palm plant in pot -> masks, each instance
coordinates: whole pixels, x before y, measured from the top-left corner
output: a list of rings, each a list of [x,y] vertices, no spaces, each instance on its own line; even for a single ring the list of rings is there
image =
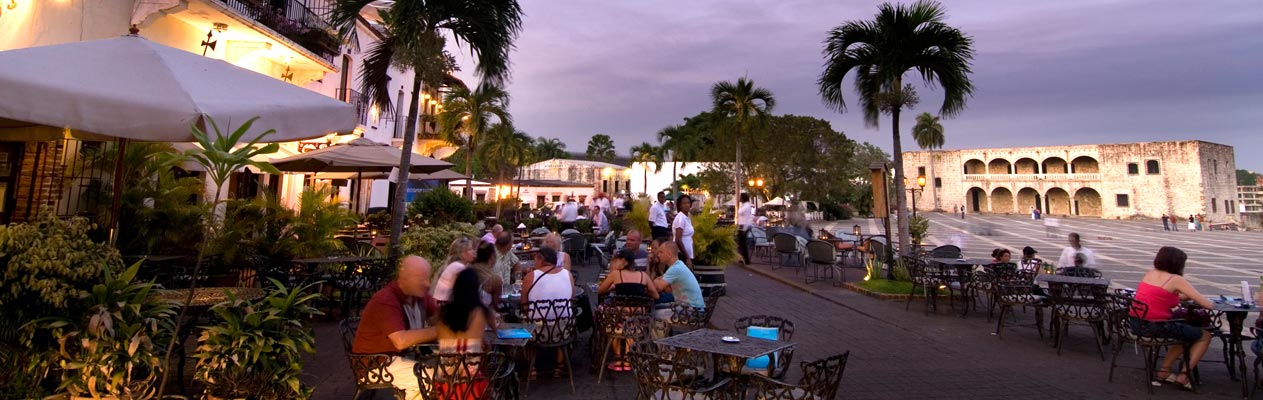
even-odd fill
[[[694,244],[695,260],[693,269],[705,296],[722,295],[726,292],[726,283],[724,275],[725,268],[740,258],[737,248],[736,238],[737,228],[733,225],[721,226],[717,224],[720,215],[713,211],[711,206],[707,205],[701,213],[692,217],[694,232],[693,240]]]

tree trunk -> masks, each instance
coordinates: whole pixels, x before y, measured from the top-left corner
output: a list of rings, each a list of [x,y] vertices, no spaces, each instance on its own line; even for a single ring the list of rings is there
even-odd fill
[[[502,196],[499,190],[500,186],[496,186],[496,213],[497,221],[499,221],[502,215],[502,201],[508,197],[506,196]],[[505,182],[503,169],[501,169],[499,175],[498,180],[499,184]]]
[[[648,197],[647,186],[647,164],[645,164],[645,169],[643,172],[643,182],[642,180],[643,186],[643,191]]]
[[[473,135],[471,131],[468,135],[466,146],[466,171],[467,181],[466,190],[468,193],[468,197],[471,202],[473,201],[474,197],[472,190],[472,180],[473,178],[471,170],[472,165],[471,164],[473,149]],[[465,129],[469,129],[467,125]]]
[[[736,213],[741,207],[740,197],[739,197],[742,178],[741,153],[741,139],[740,132],[743,130],[739,130],[736,142],[736,158],[735,171],[734,194],[734,224],[736,221]]]
[[[673,154],[672,165],[672,194],[673,196],[677,194],[679,189],[677,183],[677,172],[676,168],[677,164]]]
[[[906,189],[903,181],[905,176],[903,168],[901,141],[899,127],[900,107],[894,107],[891,112],[892,118],[893,144],[893,161],[895,173],[894,179],[895,192],[897,200],[896,204],[900,255],[911,255],[909,225]]]
[[[419,110],[419,98],[421,87],[421,76],[420,72],[414,72],[414,81],[412,86],[411,101],[408,111],[408,118],[404,134],[399,169],[396,181],[396,188],[391,206],[392,212],[392,218],[390,235],[391,243],[388,254],[393,257],[398,257],[400,253],[400,241],[402,233],[404,220],[407,211],[405,203],[411,158],[416,136],[417,114]]]

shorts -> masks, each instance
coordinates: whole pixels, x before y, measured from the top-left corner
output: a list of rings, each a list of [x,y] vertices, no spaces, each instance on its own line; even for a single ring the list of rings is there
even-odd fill
[[[1130,325],[1134,332],[1140,335],[1146,336],[1177,339],[1185,343],[1191,343],[1196,342],[1202,339],[1205,333],[1205,329],[1179,322],[1151,322],[1132,317],[1130,320]]]

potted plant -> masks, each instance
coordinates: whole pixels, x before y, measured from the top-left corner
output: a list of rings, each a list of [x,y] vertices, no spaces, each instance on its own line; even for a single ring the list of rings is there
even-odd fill
[[[909,233],[912,239],[913,252],[916,253],[920,251],[923,240],[928,235],[929,222],[927,218],[918,215],[910,218],[909,221]]]
[[[302,355],[314,353],[315,340],[312,331],[304,322],[311,316],[321,313],[309,304],[320,295],[310,292],[311,285],[291,289],[287,288],[278,281],[270,279],[273,288],[268,295],[254,302],[234,298],[230,295],[228,300],[212,307],[212,311],[219,322],[204,329],[199,339],[196,354],[197,362],[194,378],[205,385],[207,397],[215,399],[282,399],[309,398],[313,391],[298,380],[302,370]]]
[[[174,305],[154,295],[155,283],[134,281],[141,262],[137,262],[119,275],[107,269],[103,281],[93,286],[90,292],[79,301],[87,307],[85,314],[52,317],[36,322],[50,331],[59,344],[59,357],[62,381],[60,387],[74,398],[150,399],[157,396],[157,384],[164,370],[159,352],[173,337]]]
[[[693,242],[694,246],[694,264],[693,269],[705,296],[722,295],[726,292],[726,283],[724,272],[727,266],[737,261],[740,257],[737,251],[736,235],[737,227],[733,225],[721,226],[717,224],[719,214],[713,211],[711,206],[707,205],[700,214],[694,215],[692,219],[694,230]]]

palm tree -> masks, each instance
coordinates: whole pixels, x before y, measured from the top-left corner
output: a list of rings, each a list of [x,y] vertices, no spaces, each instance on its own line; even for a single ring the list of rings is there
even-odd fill
[[[501,122],[491,126],[482,140],[481,156],[485,163],[489,163],[498,174],[498,183],[506,182],[505,175],[524,164],[530,157],[530,138],[525,133],[518,131],[510,124]],[[496,213],[498,219],[501,215],[501,196],[497,189],[497,198]]]
[[[842,113],[846,108],[843,98],[843,78],[854,70],[854,82],[866,125],[877,128],[880,111],[891,115],[892,125],[895,193],[902,193],[904,176],[899,121],[900,112],[910,96],[911,85],[904,86],[903,75],[912,70],[928,85],[940,85],[945,97],[938,114],[952,118],[965,108],[966,98],[972,96],[973,86],[969,76],[974,53],[973,40],[959,30],[944,23],[945,12],[939,2],[920,0],[910,6],[883,3],[874,20],[849,21],[830,31],[824,52],[826,60],[825,68],[818,80],[819,91],[826,104]],[[899,194],[897,198],[900,249],[903,254],[910,252],[906,197]]]
[[[456,88],[444,98],[442,111],[438,114],[439,134],[445,141],[464,147],[466,158],[467,190],[471,200],[473,195],[472,188],[471,156],[477,151],[479,141],[492,125],[492,116],[502,124],[511,124],[511,117],[507,110],[509,101],[508,93],[496,86],[484,84],[472,91],[466,88]]]
[[[654,146],[647,142],[643,142],[639,145],[635,146],[630,149],[630,153],[633,162],[639,162],[646,163],[644,171],[643,181],[644,185],[643,190],[646,195],[648,195],[647,184],[647,173],[651,163],[654,167],[655,173],[661,172],[663,159],[663,151],[660,147]]]
[[[934,159],[932,151],[935,149],[941,149],[945,143],[944,132],[944,127],[939,123],[940,118],[927,112],[917,115],[916,122],[912,131],[913,137],[921,148],[931,151],[930,172],[931,180],[935,176],[934,169]],[[931,183],[935,209],[940,209],[937,186]]]
[[[655,134],[660,144],[660,148],[664,155],[669,152],[672,165],[672,193],[678,193],[677,162],[681,160],[688,161],[694,161],[701,150],[703,137],[696,132],[679,125],[675,125],[664,128]]]
[[[753,124],[763,122],[775,106],[775,99],[771,92],[763,88],[755,87],[752,80],[743,77],[738,79],[736,83],[725,81],[717,82],[712,86],[711,93],[714,115],[722,121],[722,130],[730,133],[736,147],[736,159],[734,183],[735,208],[739,210],[742,178],[741,151],[741,144],[746,138]]]
[[[444,50],[447,36],[467,46],[469,51],[478,60],[475,70],[484,83],[502,83],[509,75],[509,55],[522,24],[522,9],[516,0],[489,2],[473,0],[431,0],[426,2],[402,1],[391,2],[388,8],[375,8],[381,20],[382,39],[368,50],[360,75],[362,90],[370,102],[385,112],[392,111],[389,70],[392,66],[412,70],[414,75],[407,121],[417,121],[421,86],[423,82],[430,87],[440,86],[445,77],[456,67],[454,59]],[[391,255],[398,255],[403,225],[405,190],[416,133],[416,123],[406,123],[399,169],[399,187],[392,200]],[[336,0],[330,15],[330,21],[344,40],[357,39],[356,31],[363,18],[360,12],[377,0]]]
[[[555,138],[546,138],[540,137],[535,139],[534,144],[534,158],[539,161],[561,158],[568,158],[569,154],[566,150],[566,144]]]
[[[598,134],[591,137],[588,143],[586,151],[586,158],[589,160],[598,161],[611,162],[615,159],[616,155],[614,144],[610,136],[603,134]]]

